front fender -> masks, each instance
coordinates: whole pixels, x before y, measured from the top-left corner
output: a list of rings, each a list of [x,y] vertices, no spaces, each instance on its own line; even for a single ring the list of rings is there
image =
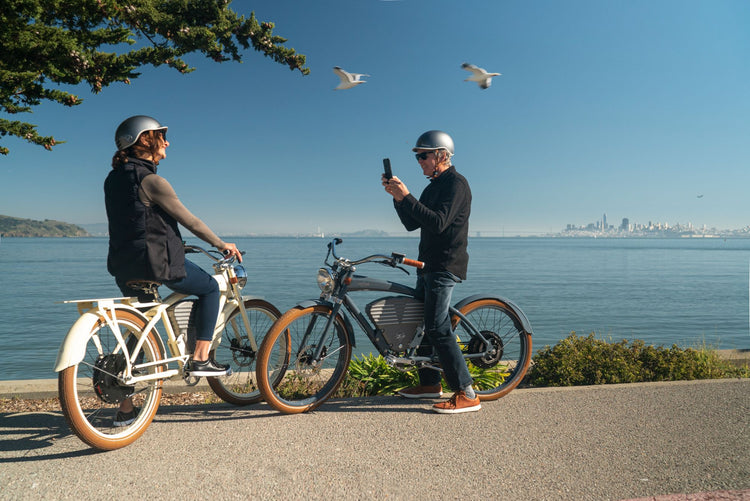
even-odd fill
[[[54,367],[54,372],[59,372],[69,367],[76,365],[82,361],[85,357],[86,345],[93,333],[98,322],[103,319],[100,311],[98,307],[93,307],[81,315],[69,330],[64,339],[58,351],[57,358]],[[114,305],[114,309],[119,310],[126,310],[140,317],[147,323],[147,320],[140,311],[134,308],[123,305]],[[104,311],[111,311],[109,307]]]
[[[476,294],[463,299],[454,306],[455,309],[459,310],[468,304],[475,301],[487,299],[491,299],[499,301],[503,303],[517,315],[521,322],[524,331],[531,335],[532,335],[532,328],[530,323],[524,312],[518,306],[508,299],[498,296],[482,294]]]
[[[322,299],[311,299],[309,300],[304,300],[297,303],[294,308],[303,309],[310,308],[316,306],[324,306],[333,309],[333,303]],[[347,315],[338,314],[343,320],[348,333],[348,337],[353,348],[356,347],[356,344],[353,325]]]

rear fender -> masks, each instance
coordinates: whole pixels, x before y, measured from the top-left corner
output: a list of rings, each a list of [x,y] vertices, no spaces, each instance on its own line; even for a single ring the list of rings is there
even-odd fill
[[[524,331],[531,335],[532,335],[532,328],[528,319],[520,307],[519,307],[511,301],[503,297],[483,294],[477,294],[465,298],[458,302],[454,307],[455,309],[460,310],[469,303],[480,300],[489,299],[500,301],[504,304],[516,314],[520,320]]]
[[[54,368],[54,372],[59,372],[69,367],[76,365],[82,361],[85,355],[86,345],[99,321],[103,321],[102,311],[110,312],[112,309],[119,310],[126,310],[141,318],[146,324],[149,320],[138,310],[130,306],[117,303],[103,303],[100,301],[99,306],[95,306],[82,314],[68,331],[59,349]],[[162,355],[165,351],[161,337],[157,335],[159,345],[159,349]]]
[[[303,309],[310,308],[316,306],[324,306],[333,309],[333,303],[322,299],[318,299],[316,300],[305,300],[298,303],[294,308]],[[342,318],[344,322],[350,342],[353,348],[356,347],[353,324],[351,322],[348,316],[340,313],[337,315]]]

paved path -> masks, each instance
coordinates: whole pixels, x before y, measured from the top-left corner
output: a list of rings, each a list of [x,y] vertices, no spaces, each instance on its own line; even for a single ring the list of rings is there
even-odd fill
[[[93,452],[71,435],[60,413],[0,414],[0,499],[131,499],[149,496],[158,499],[195,499],[207,496],[218,499],[434,499],[615,500],[684,494],[688,496],[655,499],[750,499],[750,379],[636,384],[556,389],[520,389],[497,401],[484,403],[481,412],[453,416],[432,414],[429,401],[412,402],[394,396],[330,401],[313,413],[290,416],[278,414],[263,403],[243,409],[221,404],[186,407],[161,407],[147,434],[127,448],[105,453]]]

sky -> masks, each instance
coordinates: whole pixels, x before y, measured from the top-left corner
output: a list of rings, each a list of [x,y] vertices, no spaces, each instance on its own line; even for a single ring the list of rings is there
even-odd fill
[[[411,150],[419,134],[435,128],[450,133],[456,145],[453,164],[469,181],[473,195],[471,232],[489,236],[533,235],[561,231],[568,224],[585,225],[606,215],[609,224],[658,222],[735,229],[750,225],[750,29],[750,3],[745,0],[505,0],[499,1],[393,0],[233,1],[234,11],[275,23],[274,34],[288,39],[286,45],[307,56],[308,77],[250,50],[243,53],[244,63],[216,63],[200,55],[186,58],[197,70],[184,76],[166,67],[145,67],[131,85],[114,84],[95,96],[85,85],[73,89],[85,102],[73,109],[50,103],[35,108],[33,114],[0,117],[34,122],[41,134],[67,141],[50,151],[14,138],[0,138],[11,154],[0,158],[0,214],[31,219],[55,219],[80,224],[106,222],[102,188],[114,150],[114,130],[130,115],[147,114],[169,127],[170,149],[158,168],[190,210],[220,235],[336,233],[376,230],[406,235],[380,182],[383,157],[390,157],[394,172],[417,197],[427,184]],[[466,81],[465,61],[500,74],[485,91]],[[337,92],[333,66],[369,75],[363,85]]]

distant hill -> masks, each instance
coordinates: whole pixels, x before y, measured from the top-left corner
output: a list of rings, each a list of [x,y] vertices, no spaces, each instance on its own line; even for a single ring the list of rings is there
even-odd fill
[[[18,218],[0,215],[0,235],[4,237],[86,237],[91,235],[83,228],[73,224],[52,220],[46,219],[42,221]]]

